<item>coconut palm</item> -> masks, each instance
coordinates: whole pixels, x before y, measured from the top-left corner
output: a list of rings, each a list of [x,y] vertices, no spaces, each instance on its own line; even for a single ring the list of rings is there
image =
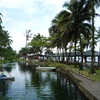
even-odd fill
[[[49,28],[49,34],[50,34],[50,36],[51,36],[56,38],[54,38],[53,42],[51,44],[52,47],[57,47],[58,57],[59,57],[59,59],[58,60],[60,61],[60,55],[59,55],[59,51],[61,51],[61,48],[63,52],[62,53],[63,54],[63,59],[62,59],[62,62],[64,62],[64,51],[66,51],[66,41],[64,41],[61,35],[62,32],[61,32],[61,30],[59,30],[58,24],[60,20],[59,17],[58,18],[55,17],[54,19],[52,20],[52,26]],[[64,49],[65,49],[65,50]],[[61,52],[60,52],[61,53]]]
[[[95,73],[94,68],[94,58],[95,50],[94,52],[95,46],[94,47],[95,41],[94,33],[95,29],[94,22],[95,15],[98,15],[96,14],[95,13],[95,7],[99,7],[100,5],[100,0],[86,0],[88,4],[89,11],[91,12],[92,20],[92,46],[91,50],[92,54],[92,60],[91,64],[92,62],[91,73]]]
[[[24,47],[22,48],[21,48],[19,52],[19,56],[22,57],[26,60],[28,51],[29,51],[28,48]]]
[[[10,46],[10,44],[14,41],[10,39],[11,37],[8,32],[9,31],[4,30],[3,32],[4,36],[3,41],[5,48],[6,46]]]
[[[24,33],[25,39],[26,37],[26,42],[25,47],[27,48],[28,43],[26,43],[30,40],[28,39],[31,38],[33,33],[29,33],[32,31],[31,30],[27,30],[26,28],[26,33]]]
[[[80,34],[83,34],[85,37],[87,33],[88,36],[89,38],[91,25],[87,22],[86,23],[86,19],[88,21],[90,21],[90,13],[88,11],[87,5],[85,1],[83,0],[80,1],[82,2],[79,2],[76,0],[71,4],[65,3],[64,6],[65,7],[69,10],[64,10],[60,12],[57,16],[58,17],[60,17],[60,20],[58,24],[58,27],[60,27],[60,29],[62,32],[62,36],[65,41],[66,38],[70,40],[68,41],[73,41],[75,44],[75,53],[74,58],[75,66],[76,68],[76,45],[79,40],[81,36]]]
[[[96,42],[99,42],[99,53],[100,51],[100,26],[98,30],[96,30],[97,34],[96,38],[99,40]]]

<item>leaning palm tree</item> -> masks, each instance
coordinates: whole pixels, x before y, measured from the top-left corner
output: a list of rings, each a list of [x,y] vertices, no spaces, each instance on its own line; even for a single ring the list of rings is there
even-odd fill
[[[60,61],[60,57],[62,45],[62,41],[60,29],[59,30],[58,24],[60,19],[55,17],[52,21],[52,25],[49,29],[49,33],[51,37],[55,37],[54,38],[51,44],[51,47],[57,47],[58,61]],[[59,51],[60,51],[60,52],[59,53]]]

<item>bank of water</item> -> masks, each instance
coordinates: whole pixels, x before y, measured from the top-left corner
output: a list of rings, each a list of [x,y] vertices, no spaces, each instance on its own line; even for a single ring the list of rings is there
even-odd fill
[[[36,71],[34,67],[35,66],[30,66],[25,64],[19,63],[8,63],[4,65],[0,68],[0,70],[4,70],[10,73],[14,74],[15,78],[15,81],[4,81],[6,82],[0,81],[0,100],[88,100],[74,85],[68,78],[64,76],[59,73],[55,72],[46,72]]]

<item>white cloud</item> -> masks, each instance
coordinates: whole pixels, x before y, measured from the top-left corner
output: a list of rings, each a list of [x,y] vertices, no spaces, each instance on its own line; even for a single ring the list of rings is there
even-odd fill
[[[57,0],[59,1],[51,0],[0,0],[0,6],[3,10],[2,14],[4,15],[3,18],[3,23],[5,27],[9,32],[12,37],[13,41],[14,41],[12,45],[11,46],[18,51],[21,47],[25,46],[25,38],[23,33],[27,30],[25,29],[31,29],[34,35],[35,34],[40,33],[42,35],[46,36],[50,35],[48,33],[48,28],[49,28],[51,24],[51,20],[55,17],[56,13],[58,13],[62,8],[63,3],[67,0]],[[13,12],[13,11],[17,11],[17,12],[19,16],[15,16],[17,15],[14,13]],[[21,12],[22,14],[20,17]],[[15,14],[14,16],[13,14]],[[26,13],[23,13],[24,12]]]
[[[35,7],[35,0],[0,0],[0,6],[6,8],[13,9],[17,9],[22,10],[27,13],[31,15],[32,14],[34,13],[36,9],[34,9]]]
[[[54,0],[39,0],[37,1],[41,2],[46,5],[58,5],[56,6],[61,5],[62,5],[66,0],[56,0],[58,1]],[[67,0],[68,1],[70,0]]]
[[[20,48],[25,46],[25,38],[24,34],[19,31],[12,31],[10,35],[12,36],[12,40],[14,41],[11,45],[15,51],[16,49],[17,51],[17,53],[20,49],[22,49]]]

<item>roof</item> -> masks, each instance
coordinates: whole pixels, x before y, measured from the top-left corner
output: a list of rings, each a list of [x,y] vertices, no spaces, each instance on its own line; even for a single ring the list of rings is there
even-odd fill
[[[82,54],[85,56],[91,56],[92,54],[91,50],[87,51]],[[100,56],[100,52],[97,51],[96,50],[94,55],[96,56]]]
[[[55,54],[56,55],[47,55],[35,54],[30,54],[32,55],[28,55],[29,57],[32,56],[31,57],[34,56],[49,57],[57,57],[59,56]],[[91,56],[92,55],[91,50],[90,50],[83,52],[83,56]],[[95,52],[94,56],[100,56],[100,52],[96,51]],[[81,52],[76,52],[76,56],[81,56]],[[71,52],[70,56],[73,57],[74,57],[75,52]],[[59,55],[61,57],[63,55]],[[66,57],[66,54],[65,55]]]
[[[92,54],[91,50],[90,50],[83,52],[83,56],[91,56]],[[94,55],[96,56],[100,56],[100,52],[97,51],[96,50]],[[76,52],[76,56],[81,56],[81,52]],[[75,52],[71,52],[70,56],[74,56]]]

